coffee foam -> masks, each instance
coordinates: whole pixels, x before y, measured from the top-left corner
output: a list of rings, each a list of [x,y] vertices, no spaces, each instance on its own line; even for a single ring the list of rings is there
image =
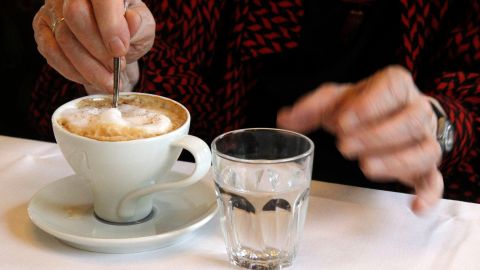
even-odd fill
[[[111,108],[111,98],[101,98],[83,99],[74,107],[63,110],[57,120],[59,124],[69,131],[78,135],[98,140],[107,141],[121,141],[152,137],[167,133],[181,126],[186,120],[186,113],[176,104],[158,97],[135,95],[121,96],[118,108]]]

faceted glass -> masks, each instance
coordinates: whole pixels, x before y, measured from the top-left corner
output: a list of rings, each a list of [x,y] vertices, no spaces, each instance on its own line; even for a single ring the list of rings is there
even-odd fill
[[[217,200],[221,210],[221,224],[230,261],[234,264],[249,269],[279,269],[291,265],[297,251],[297,247],[303,228],[307,210],[313,158],[313,142],[303,135],[289,131],[277,129],[256,128],[233,131],[217,137],[212,144],[212,158],[217,196]]]

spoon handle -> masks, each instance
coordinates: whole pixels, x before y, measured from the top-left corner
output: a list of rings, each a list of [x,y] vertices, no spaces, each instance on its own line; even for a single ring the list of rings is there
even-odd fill
[[[117,109],[118,105],[119,92],[120,76],[120,59],[119,57],[115,57],[113,58],[114,70],[114,75],[113,80],[114,78],[113,87],[113,94],[112,107]],[[128,6],[128,0],[124,0],[124,13],[126,13]]]
[[[112,107],[117,108],[118,106],[119,89],[120,79],[120,58],[116,57],[113,58],[114,68],[114,75],[113,94],[113,98]]]

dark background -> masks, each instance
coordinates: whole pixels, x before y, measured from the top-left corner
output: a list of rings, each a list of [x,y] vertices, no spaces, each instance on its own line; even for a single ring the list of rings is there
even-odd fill
[[[0,10],[0,78],[1,82],[0,91],[0,135],[4,135],[36,139],[37,137],[32,130],[27,120],[28,114],[28,109],[31,97],[31,93],[41,68],[45,63],[42,56],[38,53],[34,39],[32,25],[32,21],[36,12],[44,2],[43,0],[19,0],[15,1],[3,1]]]

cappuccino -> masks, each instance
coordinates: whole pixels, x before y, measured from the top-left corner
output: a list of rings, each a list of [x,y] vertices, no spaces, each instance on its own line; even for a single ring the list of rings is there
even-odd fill
[[[211,161],[210,149],[207,144],[197,137],[188,134],[191,119],[188,110],[178,102],[164,97],[142,93],[120,93],[118,108],[112,108],[112,95],[92,95],[73,100],[59,107],[52,115],[52,126],[56,141],[68,163],[79,177],[88,181],[92,194],[94,213],[99,219],[114,223],[128,224],[143,220],[152,213],[154,201],[152,194],[157,192],[183,188],[201,180],[209,172]],[[169,173],[183,150],[191,153],[195,161],[195,168],[191,174],[173,178]],[[152,215],[161,215],[161,207]]]
[[[64,109],[57,119],[58,123],[65,129],[72,133],[93,139],[103,141],[125,141],[152,137],[164,134],[174,130],[183,125],[187,119],[187,112],[179,105],[169,100],[157,96],[147,95],[140,95],[130,94],[130,95],[120,95],[118,108],[112,108],[112,100],[111,96],[97,97],[82,99],[72,107]]]

